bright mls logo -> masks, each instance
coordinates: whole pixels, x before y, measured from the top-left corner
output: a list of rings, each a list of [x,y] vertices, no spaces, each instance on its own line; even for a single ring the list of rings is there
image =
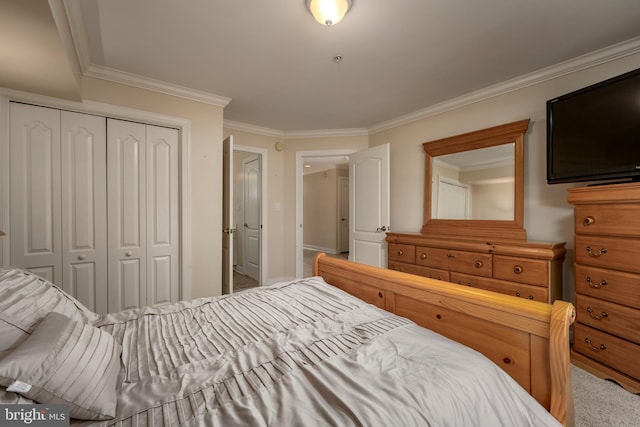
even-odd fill
[[[44,405],[37,404],[29,405],[2,405],[0,412],[0,426],[16,426],[69,427],[69,409],[67,405],[58,404]]]

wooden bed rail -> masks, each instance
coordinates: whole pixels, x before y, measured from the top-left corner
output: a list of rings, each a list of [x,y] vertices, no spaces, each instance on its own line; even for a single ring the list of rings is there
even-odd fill
[[[575,318],[575,311],[572,304],[558,300],[551,305],[400,272],[351,262],[327,256],[321,252],[314,260],[314,275],[322,276],[326,282],[378,307],[412,320],[418,324],[477,350],[493,361],[510,375],[564,425],[572,426],[574,421],[572,388],[570,364],[569,329]]]

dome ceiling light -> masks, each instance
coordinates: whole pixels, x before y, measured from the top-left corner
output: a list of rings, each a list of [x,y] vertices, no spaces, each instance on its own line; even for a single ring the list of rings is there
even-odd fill
[[[352,1],[350,0],[306,0],[306,4],[308,9],[317,21],[322,25],[331,26],[340,22],[351,7]]]

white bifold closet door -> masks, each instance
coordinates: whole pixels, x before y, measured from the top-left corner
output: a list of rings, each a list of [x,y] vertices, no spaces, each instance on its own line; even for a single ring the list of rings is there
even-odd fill
[[[11,162],[11,264],[27,269],[55,283],[74,296],[91,309],[98,312],[107,312],[106,183],[106,159],[105,118],[48,108],[12,103],[10,112],[11,118],[10,140]]]
[[[109,311],[115,311],[134,307],[178,300],[179,263],[178,196],[178,130],[113,119],[107,119],[108,204],[109,250]]]
[[[10,207],[11,264],[31,271],[53,282],[77,298],[89,308],[99,313],[113,312],[128,308],[179,300],[179,255],[178,130],[11,102],[10,137],[11,172]]]

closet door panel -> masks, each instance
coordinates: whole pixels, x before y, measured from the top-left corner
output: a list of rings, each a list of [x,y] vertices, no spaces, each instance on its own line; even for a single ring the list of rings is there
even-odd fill
[[[146,179],[145,144],[146,136],[145,125],[136,123],[112,119],[107,119],[107,146],[108,230],[109,311],[113,312],[146,304],[147,297],[146,274]]]
[[[178,194],[178,130],[148,125],[147,130],[147,241],[147,304],[152,304],[179,301],[179,271]]]
[[[61,116],[62,136],[62,176],[63,254],[63,277],[64,289],[77,298],[90,309],[99,313],[108,313],[107,272],[106,165],[106,118],[97,116],[63,111]]]
[[[10,103],[10,127],[11,187],[10,191],[11,215],[11,263],[16,266],[27,269],[57,284],[62,286],[60,178],[60,114],[59,110],[16,103]]]

